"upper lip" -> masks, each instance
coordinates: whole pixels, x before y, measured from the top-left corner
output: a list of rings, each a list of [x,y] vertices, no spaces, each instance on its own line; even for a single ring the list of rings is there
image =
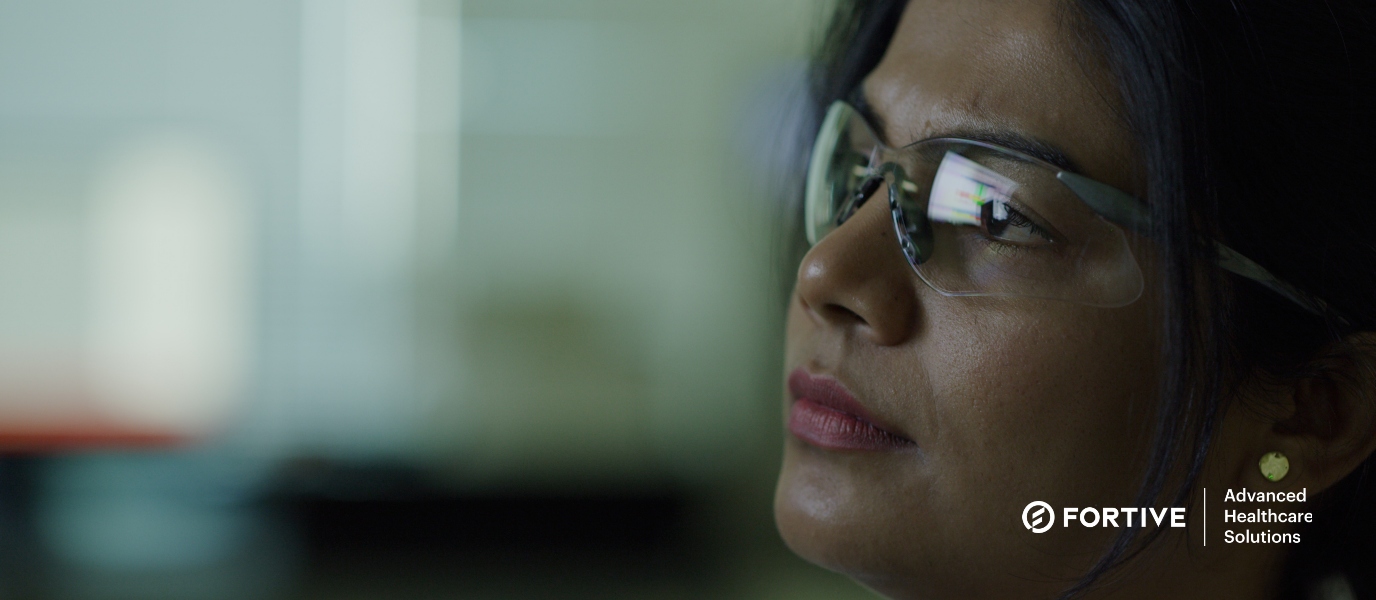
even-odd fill
[[[908,437],[900,433],[875,416],[853,396],[849,393],[843,384],[836,379],[828,376],[814,375],[799,367],[791,372],[788,378],[788,388],[794,400],[805,399],[828,408],[851,415],[877,428],[902,439],[911,441]]]

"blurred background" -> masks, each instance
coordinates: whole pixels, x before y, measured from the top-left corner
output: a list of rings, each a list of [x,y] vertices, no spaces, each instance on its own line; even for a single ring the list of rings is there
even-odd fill
[[[774,532],[770,506],[781,441],[782,260],[780,202],[799,171],[805,55],[828,6],[816,0],[0,0],[0,599],[740,598],[745,599],[872,598],[858,586],[790,556]]]

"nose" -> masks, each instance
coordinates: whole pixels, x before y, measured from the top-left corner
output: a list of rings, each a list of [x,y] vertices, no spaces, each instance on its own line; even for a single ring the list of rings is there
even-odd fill
[[[798,270],[795,292],[804,309],[817,321],[827,326],[852,330],[875,344],[889,346],[901,344],[914,334],[918,319],[918,282],[897,241],[887,197],[887,186],[882,186],[849,220],[822,239],[806,254]]]

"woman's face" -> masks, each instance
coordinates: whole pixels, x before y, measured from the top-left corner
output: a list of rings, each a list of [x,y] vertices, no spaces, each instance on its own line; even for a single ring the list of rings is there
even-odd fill
[[[787,323],[785,414],[790,426],[776,500],[776,521],[787,544],[800,555],[895,597],[1007,598],[1048,595],[1083,573],[1117,529],[1053,528],[1045,534],[1033,534],[1022,525],[1022,508],[1037,499],[1056,507],[1130,506],[1146,446],[1159,375],[1151,275],[1146,295],[1124,308],[1096,308],[1060,301],[942,296],[925,285],[908,265],[896,241],[887,202],[871,202],[811,249],[799,268]],[[862,87],[891,147],[971,129],[1028,136],[1063,151],[1084,175],[1133,192],[1134,162],[1127,131],[1117,122],[1108,74],[1074,55],[1068,28],[1052,1],[1020,2],[913,0],[906,9],[886,54]],[[796,404],[798,398],[823,398],[822,403],[867,416],[859,420]],[[839,385],[859,406],[844,407]]]

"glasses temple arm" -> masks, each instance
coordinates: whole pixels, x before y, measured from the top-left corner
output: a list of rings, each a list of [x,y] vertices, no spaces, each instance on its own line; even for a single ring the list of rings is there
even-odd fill
[[[1136,234],[1146,237],[1150,235],[1150,216],[1145,205],[1136,198],[1111,186],[1068,171],[1061,171],[1055,176],[1097,213],[1111,222]]]
[[[1315,315],[1332,318],[1342,325],[1350,327],[1350,322],[1337,311],[1329,306],[1325,301],[1294,286],[1278,278],[1263,267],[1220,242],[1214,242],[1217,258],[1216,262],[1221,268],[1254,281],[1304,308]]]
[[[1149,236],[1151,219],[1146,207],[1136,198],[1116,188],[1074,173],[1059,171],[1056,177],[1096,212],[1106,219],[1139,235]],[[1220,242],[1215,241],[1216,264],[1223,269],[1254,281],[1316,315],[1330,317],[1345,326],[1351,325],[1349,321],[1321,299],[1301,290],[1277,277],[1260,265]]]

